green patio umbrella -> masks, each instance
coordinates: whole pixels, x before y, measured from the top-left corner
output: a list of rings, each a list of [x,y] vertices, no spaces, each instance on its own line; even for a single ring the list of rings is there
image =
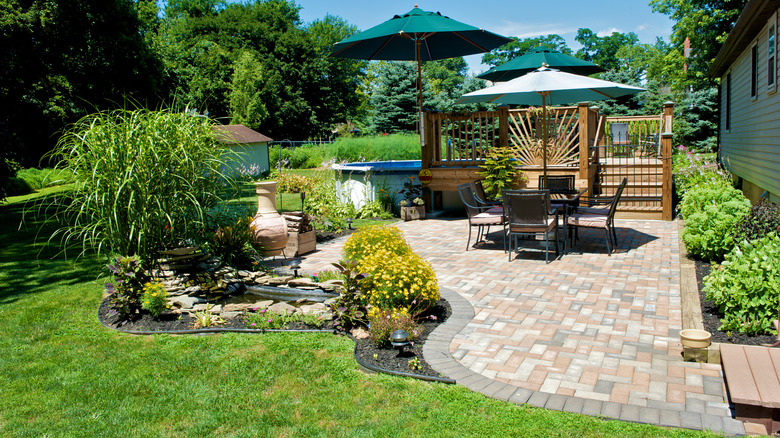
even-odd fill
[[[530,50],[524,54],[509,61],[499,66],[493,68],[484,73],[477,76],[479,78],[496,82],[508,81],[533,71],[544,66],[559,70],[564,72],[587,76],[592,74],[606,71],[605,69],[591,62],[582,60],[547,47],[537,47]]]
[[[418,78],[417,82],[419,111],[422,112],[421,62],[462,56],[487,52],[513,40],[451,19],[438,12],[430,12],[419,9],[416,5],[414,9],[405,14],[395,16],[389,20],[335,44],[330,56],[343,58],[373,60],[398,60],[417,61]]]
[[[642,88],[559,71],[554,69],[546,68],[540,68],[532,72],[509,81],[500,83],[490,87],[465,94],[455,104],[489,102],[502,104],[527,105],[537,105],[541,102],[543,113],[543,178],[547,179],[547,105],[559,105],[582,101],[596,101],[615,98],[635,94],[646,90]]]

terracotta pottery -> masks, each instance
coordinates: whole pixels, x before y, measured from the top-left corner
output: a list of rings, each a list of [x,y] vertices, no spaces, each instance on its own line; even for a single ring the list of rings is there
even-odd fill
[[[401,216],[402,220],[406,221],[424,219],[425,217],[425,206],[402,206],[401,209]]]
[[[684,347],[695,348],[707,348],[711,343],[711,334],[707,331],[695,329],[686,329],[679,332],[681,338],[681,342]]]
[[[286,245],[288,238],[286,220],[277,212],[275,204],[275,196],[277,183],[273,181],[255,183],[258,197],[258,210],[251,224],[254,228],[254,241],[264,248],[264,255],[269,256],[273,256],[281,254]]]

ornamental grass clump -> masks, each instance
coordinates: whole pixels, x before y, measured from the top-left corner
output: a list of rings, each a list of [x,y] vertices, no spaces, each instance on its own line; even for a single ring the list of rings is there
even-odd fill
[[[735,242],[733,235],[733,231],[737,223],[752,210],[749,200],[738,190],[729,185],[717,186],[706,185],[691,190],[685,194],[682,204],[682,215],[686,222],[682,237],[688,251],[694,256],[706,261],[721,261],[724,255],[734,248]]]
[[[764,237],[750,242],[744,241],[725,257],[725,261],[714,269],[704,280],[704,289],[707,299],[712,301],[724,316],[720,330],[751,334],[760,334],[772,332],[772,320],[776,319],[780,300],[780,240],[776,233],[770,233]]]
[[[344,245],[343,252],[345,259],[361,262],[364,258],[381,250],[389,253],[393,255],[402,255],[412,253],[411,247],[406,243],[403,232],[396,226],[388,225],[386,226],[373,226],[362,228],[353,233]]]
[[[223,156],[228,152],[216,142],[212,130],[213,122],[209,119],[166,110],[156,111],[137,109],[98,113],[84,117],[61,137],[52,155],[74,182],[73,190],[67,193],[61,219],[66,225],[55,232],[52,237],[61,236],[65,243],[76,241],[81,242],[82,252],[91,249],[102,252],[140,256],[143,264],[148,267],[155,259],[159,250],[178,245],[194,236],[203,234],[204,209],[220,201],[219,194],[228,185],[232,185],[232,179],[221,171],[227,165]]]

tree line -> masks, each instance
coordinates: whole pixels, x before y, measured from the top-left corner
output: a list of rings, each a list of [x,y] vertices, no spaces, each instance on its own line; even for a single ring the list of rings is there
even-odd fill
[[[303,139],[325,136],[342,123],[365,132],[395,132],[415,129],[415,68],[412,62],[371,62],[327,57],[333,44],[359,31],[337,15],[306,23],[300,19],[300,7],[292,0],[259,0],[233,4],[222,0],[107,0],[0,0],[0,100],[3,110],[0,114],[0,187],[16,168],[46,165],[39,160],[54,147],[62,130],[88,113],[127,107],[175,108],[209,116],[225,123],[242,123],[275,139]],[[483,56],[483,62],[494,67],[540,44],[597,63],[609,71],[600,75],[604,79],[645,86],[649,92],[621,100],[598,104],[606,114],[658,113],[663,100],[675,100],[681,110],[678,128],[680,139],[700,148],[713,148],[717,90],[705,72],[747,0],[650,0],[655,11],[669,15],[676,23],[669,43],[660,38],[653,44],[640,43],[636,33],[615,33],[603,37],[586,28],[579,29],[576,40],[583,47],[574,53],[559,34],[516,40]],[[486,82],[470,76],[464,59],[456,58],[423,64],[425,108],[443,111],[480,109],[453,105],[461,94],[484,87]],[[682,46],[685,37],[692,39],[693,57],[684,60]]]

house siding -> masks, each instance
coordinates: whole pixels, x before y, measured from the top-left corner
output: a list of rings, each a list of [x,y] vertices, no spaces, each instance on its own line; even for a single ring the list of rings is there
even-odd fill
[[[755,98],[751,97],[751,60],[752,44],[745,49],[731,67],[721,78],[722,90],[720,98],[721,111],[720,118],[720,151],[723,162],[730,172],[753,186],[749,194],[751,198],[756,198],[755,193],[769,191],[773,202],[780,203],[780,92],[771,91],[767,83],[767,57],[768,27],[766,24],[753,43],[757,42],[757,94]],[[730,129],[726,131],[726,75],[731,72],[731,112]]]

